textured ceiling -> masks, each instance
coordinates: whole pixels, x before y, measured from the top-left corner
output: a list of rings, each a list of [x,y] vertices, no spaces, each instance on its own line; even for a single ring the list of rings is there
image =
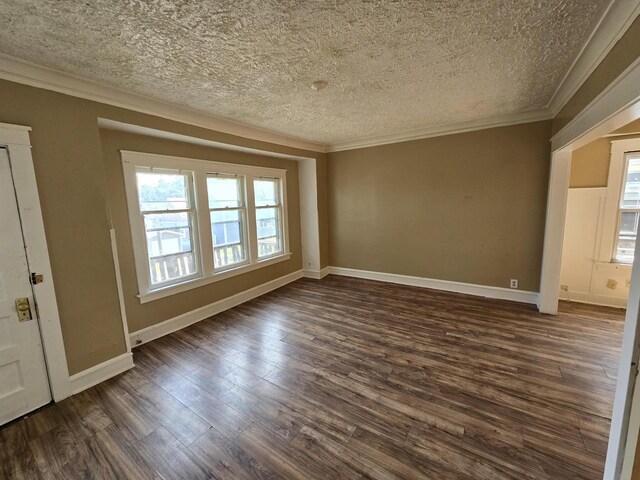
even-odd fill
[[[544,108],[610,1],[606,0],[521,0],[341,1],[247,0],[225,1],[153,0],[106,1],[0,0],[0,52],[124,89],[304,139],[331,143]],[[317,78],[329,81],[328,87],[316,93],[309,85]]]

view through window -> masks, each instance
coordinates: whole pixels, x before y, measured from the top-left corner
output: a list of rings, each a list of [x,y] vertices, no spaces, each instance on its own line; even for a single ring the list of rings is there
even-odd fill
[[[618,231],[614,256],[615,261],[626,263],[633,263],[637,232],[640,215],[640,152],[628,153],[626,157],[626,166],[623,185],[619,207],[619,212]]]

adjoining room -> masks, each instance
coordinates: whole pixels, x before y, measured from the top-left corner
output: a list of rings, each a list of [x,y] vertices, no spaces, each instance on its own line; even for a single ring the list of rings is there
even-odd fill
[[[636,382],[639,360],[640,250],[636,242],[640,213],[640,1],[613,0],[548,2],[293,2],[74,2],[0,0],[0,221],[0,479],[291,478],[626,480],[640,478],[640,382]]]

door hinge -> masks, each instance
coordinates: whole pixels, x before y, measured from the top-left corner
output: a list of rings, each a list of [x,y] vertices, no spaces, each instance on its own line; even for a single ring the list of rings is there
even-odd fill
[[[36,285],[43,282],[43,275],[41,274],[37,274],[34,272],[32,272],[30,276],[30,282],[32,285]]]

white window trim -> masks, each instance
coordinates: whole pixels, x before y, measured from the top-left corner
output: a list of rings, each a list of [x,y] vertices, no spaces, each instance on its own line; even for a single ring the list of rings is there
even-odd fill
[[[604,211],[602,233],[600,241],[599,256],[598,260],[601,262],[612,263],[617,263],[621,265],[632,265],[627,263],[619,262],[614,261],[614,251],[616,244],[618,232],[620,198],[623,186],[623,179],[626,167],[626,156],[627,152],[640,151],[640,138],[616,140],[611,141],[611,152]]]
[[[288,260],[291,256],[289,241],[286,182],[286,170],[273,168],[217,162],[179,157],[122,150],[121,155],[134,255],[135,267],[139,292],[137,296],[141,304],[145,303],[219,281],[273,264]],[[138,198],[136,175],[136,168],[152,167],[161,169],[192,171],[195,185],[193,199],[196,208],[197,228],[194,232],[194,239],[197,243],[200,276],[177,283],[154,289],[150,289],[150,280],[148,272],[148,259],[146,253],[146,236],[141,225],[141,213]],[[214,270],[213,259],[213,241],[211,236],[206,179],[207,175],[212,173],[236,174],[246,177],[246,205],[248,229],[247,236],[249,262],[237,266]],[[253,186],[253,179],[261,177],[280,178],[282,205],[283,254],[259,260],[253,242],[257,244]]]

